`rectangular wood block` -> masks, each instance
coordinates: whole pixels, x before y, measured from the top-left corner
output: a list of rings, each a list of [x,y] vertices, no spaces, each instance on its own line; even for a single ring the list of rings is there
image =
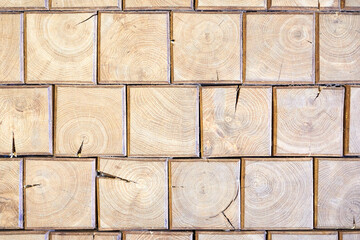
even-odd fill
[[[346,114],[345,145],[345,155],[360,155],[360,110],[359,106],[360,100],[360,87],[354,86],[348,86],[346,89]]]
[[[95,234],[94,232],[94,237],[92,238],[95,238],[90,240],[121,240],[122,238],[121,239],[121,235],[120,231],[119,233],[114,232],[102,233],[96,232]]]
[[[158,239],[165,240],[192,240],[193,233],[191,232],[173,232],[175,231],[168,232],[159,232],[146,231],[142,232],[124,232],[123,236],[123,240],[160,240]]]
[[[0,232],[0,240],[48,240],[48,233],[46,232],[28,231],[12,231],[10,232]]]
[[[122,7],[118,4],[122,1],[116,0],[51,0],[51,8],[55,9],[58,8],[70,8],[68,9],[75,8],[117,8]]]
[[[243,212],[242,221],[244,229],[313,229],[313,164],[311,158],[283,158],[261,159],[249,158],[243,159],[242,178],[242,186]]]
[[[48,8],[46,0],[1,0],[0,3],[0,8],[19,9],[43,9]]]
[[[315,27],[314,14],[290,14],[284,13],[264,14],[250,13],[245,16],[246,27],[244,49],[245,81],[249,83],[313,83],[315,78],[315,72],[314,68],[315,60],[315,40],[314,32]]]
[[[268,234],[269,238],[267,239],[272,240],[338,240],[338,233],[334,231],[335,232],[331,232],[311,231],[303,232],[299,231],[301,232],[269,232]]]
[[[83,232],[79,233],[73,232],[74,233],[60,232],[54,232],[50,233],[50,239],[48,240],[95,240],[95,235],[94,235],[91,233],[87,233]]]
[[[191,9],[193,5],[193,0],[123,0],[123,8],[127,10],[132,9]]]
[[[126,155],[126,125],[125,86],[81,87],[74,87],[64,86],[62,87],[56,87],[56,94],[55,131],[55,154],[61,156],[78,156],[81,151],[81,156],[108,155]]]
[[[325,159],[321,158],[316,160],[315,178],[317,182],[315,194],[316,208],[316,228],[324,228],[359,229],[360,225],[355,223],[360,223],[360,210],[359,206],[360,202],[360,158],[332,159]]]
[[[155,87],[145,86],[139,87],[128,87],[128,115],[129,147],[128,152],[129,156],[146,156],[165,157],[169,156],[180,157],[197,157],[199,154],[199,89],[195,86],[159,86]]]
[[[263,232],[251,232],[244,231],[240,232],[196,232],[196,240],[219,240],[217,239],[226,240],[265,240],[265,233]]]
[[[266,4],[266,0],[196,0],[196,5],[197,9],[205,10],[206,9],[265,9]]]
[[[339,8],[340,6],[340,0],[272,0],[271,3],[271,8],[286,9],[292,9],[311,8]]]
[[[339,240],[360,240],[360,232],[358,231],[350,231],[352,232],[348,231],[349,232],[345,231],[341,231],[339,234],[340,237]]]
[[[56,84],[63,83],[84,84],[86,83],[91,84],[96,82],[96,36],[97,16],[90,17],[95,13],[41,13],[26,13],[26,49],[25,78],[27,83],[47,83]]]
[[[274,113],[275,117],[274,122],[274,155],[318,155],[341,156],[343,152],[343,136],[344,88],[335,88],[329,87],[325,88],[307,87],[279,87],[274,89]]]
[[[241,14],[226,13],[174,13],[172,24],[173,34],[172,38],[173,66],[173,78],[175,83],[187,83],[191,82],[200,83],[241,83],[241,61],[240,57],[241,47]]]
[[[2,54],[2,60],[0,63],[0,71],[1,77],[0,82],[1,84],[20,83],[24,82],[24,75],[23,68],[24,64],[23,53],[23,14],[0,14],[0,29],[1,33],[0,44],[0,50]]]
[[[165,12],[159,13],[101,13],[100,18],[101,25],[100,28],[100,54],[99,58],[100,64],[100,76],[99,83],[169,83],[170,79],[170,68],[169,64],[170,60],[169,49],[169,14]]]
[[[170,209],[170,229],[214,229],[229,230],[240,229],[240,161],[235,159],[233,160],[207,160],[209,161],[189,159],[187,160],[172,160],[170,163]]]
[[[204,87],[201,89],[202,129],[202,146],[203,155],[207,157],[224,157],[245,155],[248,156],[267,156],[271,155],[271,147],[272,95],[272,91],[271,87],[240,87],[232,86],[230,87]]]
[[[99,162],[99,174],[98,181],[99,191],[98,195],[99,229],[102,230],[127,229],[167,229],[168,225],[168,187],[167,164],[165,159],[130,159],[108,158],[101,158]]]
[[[0,109],[0,154],[5,155],[11,154],[14,147],[16,152],[14,155],[48,155],[53,153],[52,144],[52,87],[46,86],[24,86],[18,87],[12,86],[4,87],[0,87],[0,103],[2,107]]]
[[[25,162],[25,177],[24,182],[25,202],[25,229],[90,229],[95,228],[95,180],[96,176],[95,159],[63,159],[41,158],[28,158]]]
[[[360,0],[345,0],[345,8],[360,8]]]
[[[320,82],[356,82],[360,81],[360,14],[320,14],[319,19],[319,37],[320,71]]]
[[[23,159],[4,159],[0,159],[0,211],[0,229],[14,229],[23,227],[23,184],[22,180],[23,172]],[[2,237],[0,234],[0,240]]]

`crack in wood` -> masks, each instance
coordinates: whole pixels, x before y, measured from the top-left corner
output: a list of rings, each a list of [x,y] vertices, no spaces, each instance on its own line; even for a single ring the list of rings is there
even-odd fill
[[[110,174],[100,171],[97,171],[97,177],[99,178],[103,178],[118,179],[125,182],[129,183],[133,183],[137,184],[137,182],[130,180],[117,176]]]

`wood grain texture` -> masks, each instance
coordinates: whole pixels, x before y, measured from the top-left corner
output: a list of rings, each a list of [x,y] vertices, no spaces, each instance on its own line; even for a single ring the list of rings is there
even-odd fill
[[[47,8],[46,4],[46,0],[3,0],[1,1],[0,2],[0,8],[4,8],[17,9],[19,8],[24,9],[42,9]]]
[[[265,233],[263,232],[248,232],[244,231],[246,232],[200,232],[196,232],[196,240],[219,240],[217,239],[226,240],[265,240]]]
[[[347,104],[350,104],[347,108],[346,118],[346,129],[347,133],[345,135],[346,139],[345,140],[345,155],[360,155],[360,109],[358,105],[360,101],[360,87],[352,86],[347,88],[348,93],[347,96]]]
[[[271,5],[272,8],[290,9],[295,8],[322,8],[339,8],[339,0],[272,0]]]
[[[338,240],[338,233],[334,231],[335,232],[329,232],[313,231],[303,232],[299,231],[301,232],[272,232],[268,233],[269,239],[270,240]]]
[[[99,171],[103,173],[118,177],[119,178],[107,178],[106,176],[98,178],[99,192],[98,204],[99,214],[99,230],[127,229],[166,229],[168,225],[168,197],[167,164],[164,159],[142,159],[138,160],[134,159],[102,158],[100,160]]]
[[[264,88],[246,87],[239,88],[235,87],[203,87],[201,91],[202,117],[203,155],[207,157],[213,157],[224,156],[222,157],[243,155],[250,156],[266,156],[271,155],[271,133],[272,89],[268,87]]]
[[[23,63],[23,43],[22,28],[23,14],[0,14],[0,35],[2,36],[0,39],[0,57],[2,60],[0,63],[0,73],[1,77],[0,82],[1,84],[20,83],[24,82]]]
[[[340,232],[340,236],[341,236],[340,240],[360,240],[360,232],[356,231],[348,232],[342,231],[344,232]]]
[[[23,167],[23,159],[0,159],[0,229],[14,229],[23,227],[23,218],[22,193],[23,193],[22,189],[23,185],[22,181]]]
[[[128,154],[131,156],[152,156],[165,157],[169,156],[182,157],[195,157],[199,155],[199,115],[198,88],[194,86],[182,87],[148,87],[129,87],[128,108],[128,117],[129,145]]]
[[[360,216],[360,159],[356,158],[348,158],[346,159],[318,159],[318,164],[317,175],[318,179],[317,194],[317,221],[316,228],[360,228]],[[355,227],[353,223],[355,220]]]
[[[124,0],[123,3],[124,4],[123,8],[128,10],[129,9],[191,9],[193,4],[192,2],[195,0]]]
[[[253,83],[310,83],[314,82],[314,53],[315,49],[314,34],[314,14],[278,14],[246,14],[246,49],[245,53],[246,59],[245,81]]]
[[[179,161],[174,160],[170,162],[170,207],[170,229],[177,229],[240,229],[240,161],[236,160],[202,161],[181,160]]]
[[[360,8],[360,0],[345,0],[345,7],[348,8]]]
[[[48,235],[46,232],[28,231],[13,231],[11,232],[1,232],[0,235],[0,240],[46,240],[48,239]]]
[[[245,229],[312,229],[313,225],[313,169],[312,158],[292,159],[276,159],[244,159],[245,164],[243,173],[244,188],[243,192],[244,210],[243,215]]]
[[[25,228],[30,229],[40,228],[43,229],[91,229],[95,227],[95,180],[96,174],[95,163],[95,159],[64,159],[28,158],[25,162],[25,177],[24,181],[25,203]]]
[[[48,240],[95,240],[95,235],[94,235],[91,233],[79,233],[73,232],[75,233],[69,233],[63,232],[59,233],[55,232],[50,234],[50,239]]]
[[[347,82],[360,81],[360,34],[360,14],[320,14],[319,19],[319,35],[320,40],[319,44],[320,64],[320,82]]]
[[[109,8],[116,8],[121,7],[118,5],[119,1],[117,0],[68,0],[51,0],[51,8],[55,8],[53,9],[60,8]]]
[[[25,68],[26,74],[25,79],[27,83],[49,83],[53,84],[64,83],[90,83],[94,83],[96,75],[96,54],[95,33],[97,16],[95,16],[84,22],[94,13],[26,13],[26,61]]]
[[[175,83],[204,82],[215,83],[234,82],[241,83],[241,62],[240,58],[241,14],[197,13],[173,13],[173,37],[172,41],[173,63],[174,67],[173,72]]]
[[[320,94],[318,88],[314,87],[285,87],[283,88],[275,88],[275,102],[274,109],[276,118],[274,120],[274,147],[275,155],[319,155],[340,156],[343,152],[343,128],[344,88],[320,88]]]
[[[146,231],[142,232],[124,232],[123,236],[123,240],[192,240],[192,232],[154,232],[150,231],[144,232]]]
[[[52,88],[48,86],[23,87],[0,87],[0,154],[5,155],[11,154],[13,149],[13,138],[14,140],[16,153],[22,155],[30,154],[35,155],[45,155],[52,154]]]
[[[139,14],[135,13],[102,13],[100,16],[101,20],[100,41],[100,83],[117,83],[121,82],[126,83],[169,83],[170,79],[169,58],[169,34],[168,30],[169,20],[169,14],[164,12],[160,13]]]
[[[195,0],[197,1],[196,5],[198,10],[199,9],[228,9],[264,9],[265,7],[265,0]]]
[[[125,142],[125,137],[126,133],[125,126],[125,89],[122,85],[112,87],[56,87],[56,109],[55,126],[56,132],[55,141],[55,151],[57,155],[66,156],[76,156],[81,147],[81,156],[98,155],[125,155],[126,151]]]

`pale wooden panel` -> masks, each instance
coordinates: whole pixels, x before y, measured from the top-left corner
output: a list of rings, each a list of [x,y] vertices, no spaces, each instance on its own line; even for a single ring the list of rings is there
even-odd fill
[[[179,8],[184,9],[191,9],[193,4],[192,2],[195,0],[124,0],[123,3],[124,4],[123,8],[126,9],[175,9]]]
[[[246,72],[245,81],[257,83],[312,83],[314,79],[314,14],[278,14],[246,14],[246,51],[245,55],[246,59]]]
[[[172,39],[174,74],[174,82],[178,83],[185,82],[209,82],[213,83],[236,82],[241,82],[240,66],[241,64],[240,58],[241,14],[197,13],[173,13],[173,39]]]
[[[346,131],[348,131],[346,135],[347,139],[345,139],[346,144],[346,148],[345,150],[347,155],[360,155],[360,110],[359,106],[360,100],[360,87],[354,87],[354,86],[348,88],[349,93],[347,96],[347,104],[349,104],[348,109],[346,121],[347,127]]]
[[[269,235],[271,240],[338,240],[338,233],[336,232],[312,232],[308,231],[310,232],[270,232]]]
[[[129,115],[128,114],[129,147],[128,154],[131,156],[188,156],[195,157],[199,155],[199,118],[198,113],[199,109],[198,94],[198,87],[129,87],[128,109]]]
[[[341,240],[360,240],[360,232],[354,231],[356,232],[340,232],[341,238],[342,236]]]
[[[217,239],[226,240],[265,240],[265,233],[263,232],[214,232],[198,232],[196,233],[197,237],[196,240],[219,240]]]
[[[317,228],[360,228],[360,224],[355,224],[360,222],[360,210],[359,206],[360,198],[360,158],[346,159],[319,159],[318,162],[317,179],[318,177],[317,194]]]
[[[319,44],[320,62],[320,82],[339,82],[343,81],[345,82],[360,81],[360,23],[360,14],[320,14],[319,32],[320,40]]]
[[[0,101],[1,105],[0,112],[0,120],[1,124],[0,133],[0,154],[7,155],[11,153],[13,148],[13,137],[14,139],[16,153],[23,155],[30,154],[35,155],[52,154],[52,88],[47,86],[38,86],[36,87],[0,87]]]
[[[38,232],[34,231],[28,232],[30,231],[24,232],[26,231],[15,231],[11,232],[1,232],[0,235],[0,240],[48,240],[47,233],[43,232]]]
[[[123,236],[123,240],[193,240],[192,235],[194,235],[190,232],[152,232],[146,231],[148,232],[125,232]]]
[[[302,7],[316,8],[320,7],[321,8],[325,7],[328,8],[328,7],[333,8],[339,8],[339,0],[272,0],[271,5],[271,7],[278,8],[304,8]]]
[[[293,159],[285,158],[283,159],[245,159],[243,175],[244,209],[244,229],[312,229],[313,225],[313,166],[311,158]]]
[[[114,8],[121,7],[118,5],[119,1],[120,0],[51,0],[51,8],[101,8]]]
[[[48,7],[46,5],[46,0],[1,0],[0,3],[0,8],[29,8],[33,9],[42,8]]]
[[[250,8],[254,9],[255,8],[265,8],[265,0],[196,0],[197,2],[197,8],[200,9],[233,9]]]
[[[360,0],[345,0],[345,7],[349,7],[351,8],[356,7],[356,8],[360,7]]]
[[[50,233],[50,240],[93,240],[96,238],[92,236],[94,235],[90,233],[58,233],[54,232],[56,233]]]
[[[344,88],[320,88],[320,94],[318,88],[314,87],[299,87],[285,88],[275,88],[276,93],[274,110],[275,118],[274,150],[276,155],[342,155],[343,149],[343,124],[344,92]]]
[[[169,58],[169,33],[168,31],[169,17],[168,13],[153,13],[147,14],[125,13],[101,13],[100,59],[100,83],[116,83],[120,82],[129,83],[141,83],[145,82],[152,83],[168,83],[170,79]]]
[[[252,156],[262,156],[271,155],[271,133],[272,89],[269,87],[263,88],[243,87],[239,88],[235,87],[203,87],[201,95],[202,97],[202,117],[203,155],[212,157],[224,156],[237,156],[241,155]]]
[[[167,164],[164,160],[148,159],[150,160],[143,159],[139,160],[131,159],[120,159],[100,158],[99,171],[105,175],[98,178],[99,188],[99,229],[103,230],[122,229],[166,229],[168,225],[168,195]],[[112,177],[105,177],[108,173]]]
[[[78,228],[83,229],[90,229],[95,227],[95,182],[96,172],[94,159],[52,159],[38,158],[36,159],[26,159],[25,166],[25,178],[24,182],[25,200],[25,228],[29,228],[74,229]]]
[[[96,74],[95,54],[96,56],[95,31],[96,21],[97,17],[95,16],[86,21],[94,13],[26,13],[26,65],[26,83],[94,83]]]
[[[55,126],[56,130],[55,143],[55,151],[56,155],[77,156],[80,147],[82,156],[97,155],[125,155],[125,89],[122,85],[112,87],[56,87],[56,111]]]
[[[228,161],[224,160],[214,161],[194,161],[185,160],[181,161],[170,161],[170,195],[171,229],[239,229],[240,227],[240,161],[236,160]]]
[[[91,240],[121,240],[121,233],[112,233],[108,232],[110,233],[95,233],[95,235],[94,239]]]
[[[1,77],[0,82],[1,84],[18,83],[22,83],[24,79],[23,74],[23,51],[22,26],[23,14],[0,14],[0,32],[1,36],[0,41],[0,57],[2,60],[0,63],[0,73]]]
[[[22,228],[23,226],[22,191],[22,175],[23,163],[22,159],[11,160],[7,159],[0,159],[0,229],[7,229]],[[0,240],[2,237],[0,234]]]

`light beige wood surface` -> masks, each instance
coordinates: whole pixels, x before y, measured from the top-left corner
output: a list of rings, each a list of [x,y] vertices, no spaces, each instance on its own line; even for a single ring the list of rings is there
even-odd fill
[[[49,83],[53,84],[58,83],[86,83],[90,84],[96,82],[96,37],[95,33],[97,16],[90,17],[95,13],[26,13],[26,48],[25,79],[27,83]]]
[[[281,87],[275,88],[274,105],[274,151],[275,155],[319,155],[340,156],[343,152],[343,128],[344,88],[337,88],[297,87]]]
[[[23,227],[23,214],[22,195],[23,191],[22,189],[23,185],[22,181],[23,167],[23,159],[0,159],[0,229],[14,229]],[[2,237],[0,234],[0,240]]]
[[[360,240],[360,232],[356,231],[349,232],[343,231],[344,232],[340,232],[340,236],[339,240]]]
[[[108,158],[101,158],[99,164],[99,171],[104,174],[98,177],[98,183],[99,189],[98,196],[99,230],[125,229],[166,229],[168,225],[168,191],[167,164],[165,159],[130,159]]]
[[[95,235],[94,235],[91,233],[75,233],[77,232],[71,233],[56,233],[56,232],[50,234],[50,239],[48,240],[95,240]]]
[[[272,14],[246,14],[245,53],[245,81],[253,83],[310,83],[314,82],[314,66],[315,62],[314,57],[315,48],[314,35],[314,14],[299,14],[276,13]]]
[[[0,32],[1,36],[0,41],[0,57],[2,60],[0,63],[0,71],[1,77],[0,82],[1,84],[20,83],[24,82],[24,75],[23,66],[24,62],[23,55],[23,37],[22,33],[23,25],[22,23],[23,19],[23,14],[0,14]],[[0,7],[1,9],[1,2]]]
[[[345,0],[345,7],[348,8],[360,8],[360,0]]]
[[[242,174],[242,184],[243,214],[242,218],[245,229],[313,229],[313,164],[311,158],[289,159],[290,158],[264,159],[244,159]]]
[[[272,240],[338,240],[338,233],[334,231],[335,232],[328,232],[314,231],[300,232],[292,232],[288,231],[290,232],[272,232],[268,233],[269,238],[267,239]]]
[[[348,105],[346,110],[346,119],[345,150],[345,155],[360,155],[360,110],[359,106],[360,100],[360,87],[350,86],[346,88],[347,93],[346,97],[347,99],[346,104]]]
[[[42,9],[48,7],[46,4],[46,0],[1,0],[0,3],[0,8],[6,8],[15,9],[19,8],[28,9]]]
[[[217,83],[232,82],[241,82],[241,70],[240,51],[241,39],[241,14],[209,13],[173,13],[172,24],[173,34],[172,39],[173,67],[174,83],[205,82]]]
[[[48,86],[10,87],[12,86],[6,87],[0,87],[0,100],[1,104],[0,111],[0,153],[3,155],[10,155],[15,147],[16,152],[13,155],[19,154],[24,155],[45,155],[52,154],[52,88]]]
[[[13,231],[9,232],[1,232],[0,235],[0,240],[46,240],[48,239],[48,235],[46,232],[42,232],[32,231],[31,232],[27,231]]]
[[[99,58],[100,64],[100,83],[158,83],[169,83],[170,79],[170,71],[169,64],[170,60],[169,51],[169,33],[168,29],[169,21],[169,14],[164,12],[162,13],[151,13],[147,14],[141,13],[101,13],[100,48],[100,54]]]
[[[265,233],[263,232],[196,232],[196,240],[219,240],[217,239],[226,240],[265,240]]]
[[[51,0],[51,8],[116,8],[120,7],[119,4],[120,0]]]
[[[202,130],[203,155],[207,157],[218,157],[246,155],[247,156],[266,156],[271,155],[271,143],[272,89],[269,87],[260,88],[252,87],[243,87],[239,88],[235,86],[231,87],[205,87],[201,88]]]
[[[272,0],[271,3],[271,7],[274,8],[288,9],[293,8],[339,8],[339,0]]]
[[[197,157],[199,154],[199,110],[198,87],[192,86],[183,86],[157,87],[144,86],[142,87],[128,87],[128,116],[129,145],[128,154],[131,156],[156,156],[165,157],[170,156],[179,157]]]
[[[145,232],[124,232],[123,236],[123,240],[192,240],[192,232],[157,232],[147,231]]]
[[[172,160],[170,163],[170,204],[170,229],[229,229],[231,230],[240,228],[240,160],[222,160],[216,161],[192,160]]]
[[[360,215],[360,210],[359,206],[360,196],[360,158],[334,159],[325,159],[321,158],[316,161],[317,167],[315,171],[318,184],[317,185],[315,200],[317,203],[316,207],[317,211],[316,214],[317,218],[316,223],[316,228],[336,228],[347,229],[360,228]]]
[[[24,194],[25,192],[25,228],[30,229],[40,228],[41,229],[91,229],[95,227],[95,180],[96,174],[95,159],[63,159],[41,158],[27,158],[25,161]]]
[[[191,9],[193,5],[193,0],[124,0],[123,3],[123,8],[126,9]]]
[[[319,41],[320,67],[320,82],[347,82],[360,81],[360,40],[360,14],[320,14],[319,19]]]
[[[196,5],[198,9],[249,9],[247,8],[254,9],[263,9],[265,8],[266,0],[195,0],[197,1]]]
[[[125,144],[125,137],[126,133],[125,124],[125,89],[123,86],[91,87],[76,87],[60,86],[56,88],[56,96],[55,129],[56,134],[55,139],[55,155],[64,156],[115,155],[125,155],[126,151]],[[78,154],[81,147],[81,155]]]

